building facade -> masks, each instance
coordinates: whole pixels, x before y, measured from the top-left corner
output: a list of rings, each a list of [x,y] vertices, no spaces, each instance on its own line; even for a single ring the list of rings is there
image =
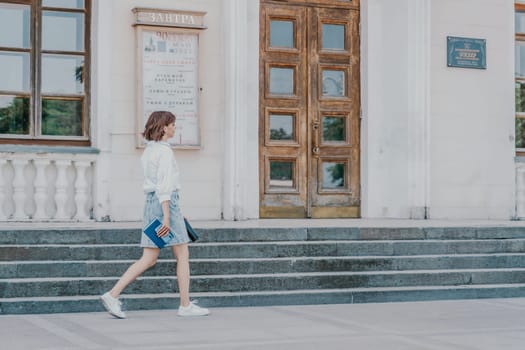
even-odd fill
[[[272,217],[339,217],[437,219],[517,219],[525,217],[525,136],[522,124],[525,58],[525,6],[513,0],[259,0],[12,0],[0,2],[0,221],[141,221],[143,203],[140,134],[145,113],[153,108],[172,109],[179,117],[180,133],[172,144],[182,171],[182,208],[189,218],[237,220]]]

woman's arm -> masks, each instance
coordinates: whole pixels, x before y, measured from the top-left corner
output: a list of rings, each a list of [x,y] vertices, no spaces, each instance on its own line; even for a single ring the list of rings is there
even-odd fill
[[[158,231],[157,236],[162,237],[168,234],[170,230],[170,211],[169,206],[170,202],[169,200],[167,201],[163,201],[161,204],[163,213],[163,217],[162,226]]]
[[[159,157],[159,163],[157,169],[157,180],[156,193],[161,205],[163,213],[162,228],[158,230],[158,235],[162,237],[168,234],[170,229],[170,202],[172,191],[173,193],[172,182],[173,173],[172,166],[172,161],[173,155],[171,149],[162,149],[162,152]]]

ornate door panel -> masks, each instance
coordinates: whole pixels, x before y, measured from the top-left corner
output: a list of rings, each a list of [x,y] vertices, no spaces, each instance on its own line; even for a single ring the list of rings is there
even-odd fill
[[[359,40],[358,25],[359,11],[350,9],[297,5],[289,6],[274,2],[261,4],[260,65],[260,155],[259,159],[260,175],[260,217],[359,217]]]

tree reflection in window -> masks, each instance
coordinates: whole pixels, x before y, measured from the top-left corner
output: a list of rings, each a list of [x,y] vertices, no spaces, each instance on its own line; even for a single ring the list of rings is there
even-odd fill
[[[515,84],[515,106],[516,112],[518,116],[515,121],[515,134],[515,148],[525,148],[525,119],[521,116],[525,116],[525,83],[518,80]]]
[[[278,189],[279,188],[293,188],[293,179],[294,177],[293,172],[294,162],[276,161],[270,161],[270,187]]]
[[[84,67],[84,62],[82,62],[81,65],[77,66],[75,70],[75,78],[78,82],[83,83],[84,79],[83,77]]]
[[[525,119],[519,118],[515,118],[515,126],[516,138],[515,142],[516,144],[516,148],[525,148]]]
[[[294,115],[288,115],[270,114],[270,139],[273,140],[286,140],[286,141],[294,139]]]
[[[68,136],[82,136],[82,102],[78,100],[43,99],[42,104],[42,135]]]
[[[345,125],[345,121],[344,117],[329,117],[325,116],[323,119],[323,141],[328,142],[332,141],[333,142],[344,142],[346,139]]]
[[[344,179],[345,175],[345,163],[323,162],[322,166],[323,176],[322,181],[322,185],[323,189],[337,189],[345,187],[345,183]]]
[[[29,134],[30,97],[0,96],[0,134],[26,135]]]

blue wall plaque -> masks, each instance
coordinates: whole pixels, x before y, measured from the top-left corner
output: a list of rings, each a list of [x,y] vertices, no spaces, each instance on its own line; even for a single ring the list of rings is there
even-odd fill
[[[484,39],[453,37],[447,37],[447,63],[448,67],[472,68],[475,69],[486,69],[486,40]]]

